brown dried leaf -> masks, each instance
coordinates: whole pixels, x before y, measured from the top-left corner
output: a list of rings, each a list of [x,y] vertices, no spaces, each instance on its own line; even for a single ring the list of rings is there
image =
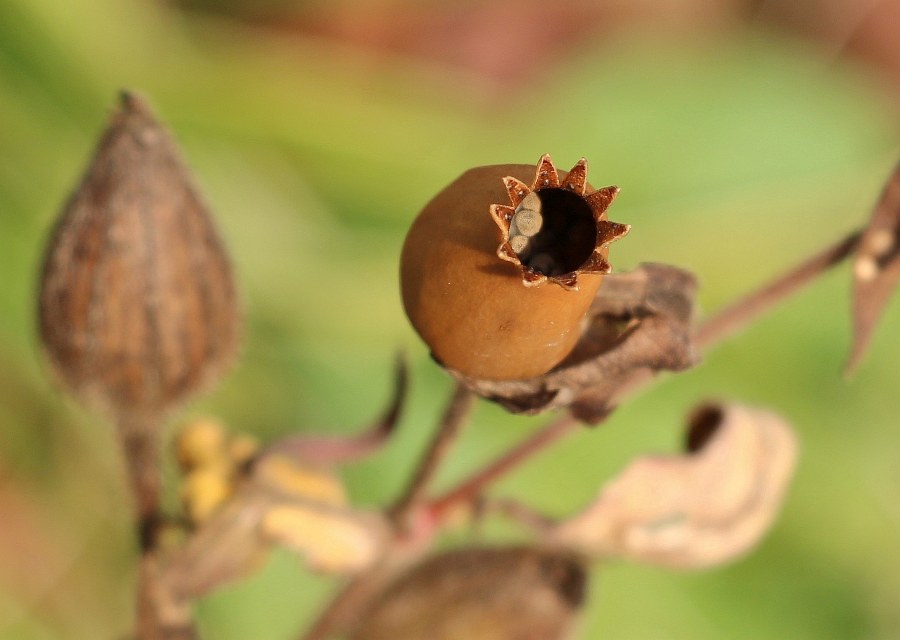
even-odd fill
[[[388,587],[364,615],[356,630],[349,636],[353,640],[453,640],[463,638],[494,640],[524,639],[559,640],[568,637],[578,610],[583,603],[586,584],[586,571],[581,564],[565,552],[523,548],[470,548],[437,555],[421,563]]]
[[[122,416],[161,416],[216,377],[234,357],[240,324],[233,279],[226,251],[171,137],[138,96],[125,93],[78,188],[65,205],[47,250],[41,282],[39,314],[41,336],[49,358],[64,384],[80,399],[122,421]]]
[[[614,407],[617,393],[637,375],[662,370],[682,370],[695,364],[697,359],[691,344],[691,329],[696,281],[690,273],[668,265],[644,264],[631,273],[607,276],[591,308],[590,319],[578,344],[566,360],[547,374],[523,381],[495,381],[474,379],[452,371],[453,376],[481,396],[498,403],[514,413],[533,414],[568,406],[578,418],[587,422],[598,422]]]
[[[898,164],[885,186],[868,226],[862,236],[854,263],[853,300],[853,315],[854,333],[853,346],[844,372],[848,374],[856,369],[865,354],[877,323],[900,278],[900,164]]]
[[[780,417],[767,411],[734,405],[726,406],[707,405],[696,411],[690,421],[686,453],[678,456],[652,456],[637,459],[615,479],[604,487],[598,497],[584,512],[562,523],[551,536],[556,542],[594,557],[622,557],[663,566],[682,568],[699,568],[727,562],[749,551],[769,529],[778,512],[792,473],[796,452],[795,440],[791,429]]]

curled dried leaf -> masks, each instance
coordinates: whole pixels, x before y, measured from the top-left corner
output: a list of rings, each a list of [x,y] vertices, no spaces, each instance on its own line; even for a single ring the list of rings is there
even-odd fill
[[[860,240],[858,250],[854,261],[853,280],[853,345],[845,370],[849,374],[859,365],[871,340],[876,324],[900,278],[900,164],[898,164],[886,184],[869,223]]]
[[[668,265],[644,264],[631,273],[607,275],[592,305],[581,338],[572,352],[562,363],[546,374],[525,380],[499,381],[476,379],[451,370],[451,374],[476,393],[503,406],[514,413],[533,414],[568,406],[581,421],[595,422],[603,418],[615,405],[617,393],[637,374],[666,370],[682,370],[696,364],[697,358],[691,344],[691,329],[696,281],[690,273]]]
[[[462,638],[476,638],[480,640],[508,640],[514,638],[539,638],[543,640],[560,640],[568,636],[584,598],[586,583],[586,571],[580,562],[567,553],[520,547],[510,548],[470,548],[437,555],[419,564],[386,589],[363,616],[357,628],[349,637],[353,640],[452,640]]]
[[[39,298],[40,334],[49,359],[62,381],[79,399],[123,422],[123,416],[162,416],[213,379],[231,362],[236,350],[240,324],[233,278],[226,250],[172,138],[139,97],[125,93],[80,184],[63,209],[46,252]]]
[[[686,453],[678,456],[650,456],[637,459],[616,478],[605,486],[592,504],[582,513],[560,524],[551,537],[561,544],[594,557],[621,557],[668,567],[697,568],[721,564],[748,552],[769,529],[778,512],[791,477],[796,453],[795,439],[789,425],[772,412],[735,405],[726,406],[708,405],[697,410],[690,420]]]

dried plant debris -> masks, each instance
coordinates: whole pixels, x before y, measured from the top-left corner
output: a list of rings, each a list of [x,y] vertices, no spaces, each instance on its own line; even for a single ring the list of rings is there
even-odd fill
[[[115,416],[162,415],[212,379],[234,358],[240,323],[232,274],[226,250],[172,138],[139,97],[125,92],[78,187],[65,205],[47,250],[41,280],[39,311],[41,336],[51,363],[66,386],[82,400]]]
[[[312,570],[327,573],[348,574],[367,568],[378,558],[387,537],[388,526],[385,518],[379,514],[349,508],[343,485],[332,471],[293,459],[278,453],[267,453],[254,462],[249,471],[230,488],[226,499],[219,502],[204,518],[184,546],[170,554],[165,565],[164,580],[171,590],[183,598],[199,597],[224,584],[244,577],[258,568],[273,544],[284,546],[303,556]]]
[[[779,416],[764,410],[734,405],[707,405],[696,410],[690,420],[685,453],[677,456],[650,456],[637,459],[616,478],[605,486],[594,502],[582,513],[560,524],[551,536],[556,542],[596,558],[620,557],[674,568],[700,568],[725,563],[751,550],[769,529],[779,510],[791,477],[796,455],[795,439],[789,426]]]
[[[457,640],[463,638],[486,640],[560,640],[568,637],[584,599],[586,586],[586,571],[580,562],[567,553],[522,547],[507,548],[469,548],[441,554],[424,561],[387,588],[363,616],[358,628],[349,636],[353,640]]]
[[[900,164],[898,164],[886,184],[869,223],[861,238],[854,264],[853,293],[853,344],[845,372],[850,373],[859,365],[871,340],[874,329],[884,309],[900,278]]]
[[[364,570],[379,558],[388,537],[387,518],[381,514],[350,508],[345,488],[333,469],[336,464],[354,460],[384,444],[399,420],[407,386],[407,368],[402,358],[397,360],[393,394],[382,417],[360,435],[344,437],[291,436],[258,452],[258,443],[242,435],[228,435],[217,421],[205,418],[188,422],[175,439],[175,451],[183,475],[181,498],[188,521],[195,529],[186,544],[166,558],[165,583],[181,598],[197,597],[256,570],[273,544],[287,547],[303,557],[310,568],[323,573],[348,574]]]
[[[697,358],[690,342],[696,281],[690,273],[668,265],[644,264],[633,272],[607,276],[594,301],[580,340],[570,355],[558,366],[546,374],[523,381],[496,381],[476,379],[451,371],[454,376],[479,395],[499,403],[512,412],[532,414],[563,407],[570,407],[576,416],[587,422],[595,422],[603,418],[614,405],[617,393],[635,374],[664,370],[682,370],[696,364]]]

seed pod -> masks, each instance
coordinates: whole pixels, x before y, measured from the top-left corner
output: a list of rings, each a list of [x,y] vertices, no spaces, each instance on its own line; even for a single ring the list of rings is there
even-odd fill
[[[523,548],[487,548],[458,550],[436,556],[421,563],[388,587],[364,615],[350,640],[457,640],[461,638],[484,640],[538,639],[543,640],[559,640],[568,636],[584,597],[587,573],[578,561],[562,552]]]
[[[419,214],[406,237],[401,260],[401,288],[404,307],[413,326],[443,365],[471,377],[494,380],[527,379],[547,372],[569,353],[580,336],[582,322],[609,266],[606,246],[626,233],[630,227],[608,221],[605,212],[617,194],[617,186],[595,190],[586,183],[587,162],[582,158],[570,172],[559,174],[548,155],[541,157],[530,188],[525,182],[535,169],[527,165],[495,165],[471,169],[442,191]]]
[[[47,251],[42,275],[39,312],[41,337],[50,360],[62,381],[80,399],[111,414],[120,423],[123,416],[162,416],[229,364],[235,351],[239,327],[235,292],[228,257],[213,223],[172,140],[139,97],[123,93],[120,109],[115,113],[80,184],[63,209]]]

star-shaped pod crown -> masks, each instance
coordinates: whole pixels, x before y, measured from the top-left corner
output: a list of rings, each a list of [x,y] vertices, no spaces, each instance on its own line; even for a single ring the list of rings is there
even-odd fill
[[[630,226],[609,221],[605,213],[618,193],[618,187],[610,186],[591,191],[587,181],[587,161],[582,157],[561,182],[549,154],[544,154],[538,163],[534,180],[530,187],[512,176],[502,178],[512,204],[491,204],[490,212],[500,231],[500,244],[496,252],[499,257],[520,267],[525,286],[537,286],[549,281],[568,289],[578,289],[578,276],[583,273],[606,274],[612,269],[606,258],[608,245],[628,233]]]

